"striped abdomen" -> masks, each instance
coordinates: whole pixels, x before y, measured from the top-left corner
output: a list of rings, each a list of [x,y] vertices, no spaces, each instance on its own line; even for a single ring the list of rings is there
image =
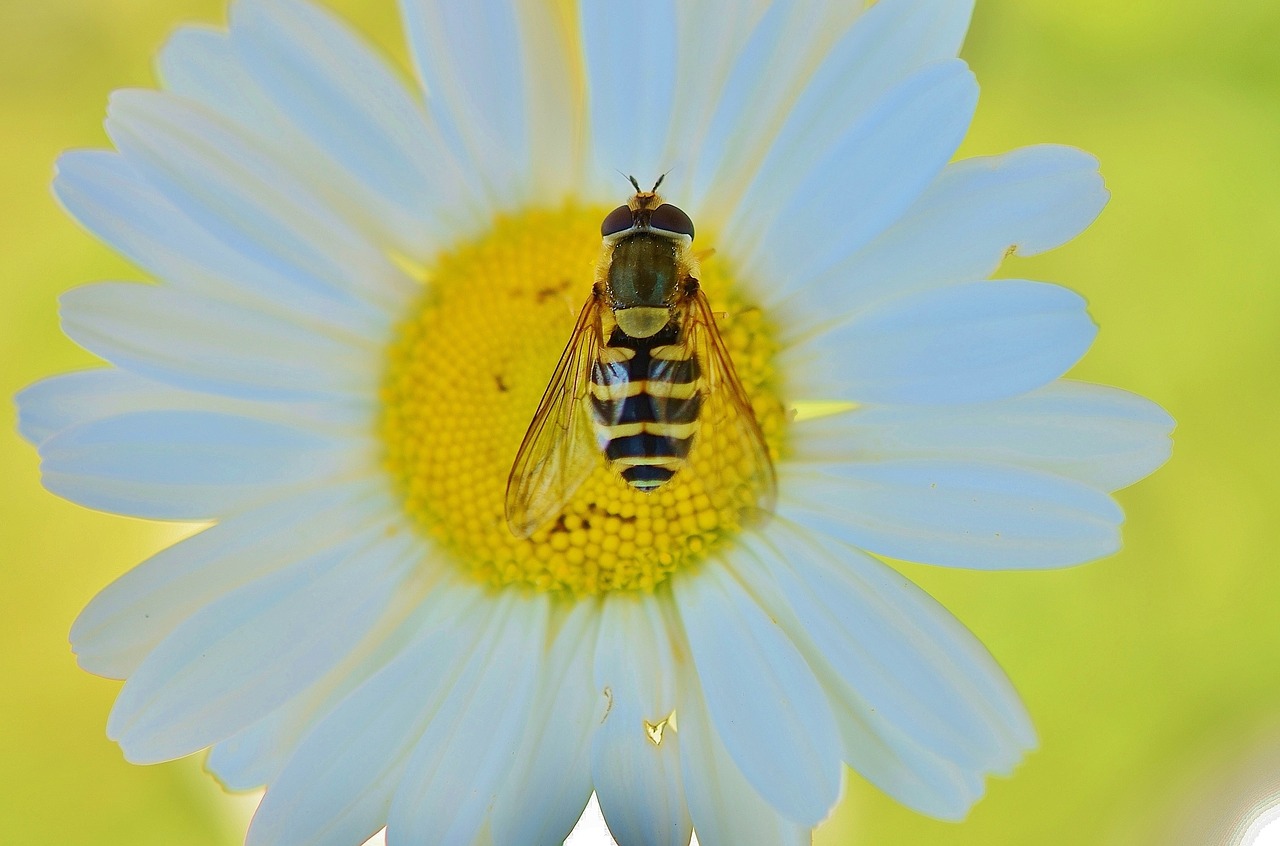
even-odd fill
[[[590,405],[598,441],[607,458],[631,486],[642,491],[652,491],[668,481],[683,464],[692,445],[702,400],[697,388],[699,364],[678,341],[679,325],[674,321],[649,338],[632,338],[616,328],[592,369]]]

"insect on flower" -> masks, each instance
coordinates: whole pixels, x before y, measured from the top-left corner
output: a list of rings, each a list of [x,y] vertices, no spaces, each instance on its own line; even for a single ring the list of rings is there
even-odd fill
[[[1109,493],[1145,477],[1168,457],[1171,418],[1154,403],[1117,389],[1064,379],[1097,333],[1083,297],[1060,285],[1002,276],[1010,244],[1026,257],[1067,243],[1092,222],[1109,196],[1092,155],[1052,144],[957,161],[979,84],[958,53],[971,14],[970,0],[724,4],[402,0],[414,82],[311,0],[235,0],[227,29],[181,28],[160,53],[163,90],[113,94],[106,125],[114,150],[74,150],[60,157],[54,191],[71,215],[137,265],[147,282],[88,284],[63,296],[66,334],[109,366],[45,379],[19,395],[21,433],[39,449],[47,490],[99,511],[207,525],[106,587],[75,621],[70,638],[83,668],[125,682],[106,726],[131,762],[156,763],[208,750],[204,766],[231,790],[267,789],[247,834],[248,846],[357,846],[385,827],[389,845],[563,843],[593,793],[617,843],[722,846],[801,846],[841,799],[846,765],[908,809],[956,821],[1037,742],[1031,719],[1001,667],[964,625],[881,558],[980,570],[1061,568],[1116,552],[1124,513]],[[614,170],[653,175],[673,171],[620,206]],[[645,72],[618,58],[641,42]]]
[[[558,512],[597,465],[601,454],[632,488],[652,492],[671,480],[689,458],[701,422],[709,413],[730,435],[728,449],[715,450],[709,474],[713,484],[726,475],[717,471],[729,462],[739,462],[738,476],[760,513],[767,513],[775,497],[776,481],[767,445],[698,279],[698,260],[691,248],[695,229],[688,215],[656,194],[662,178],[647,192],[630,176],[636,194],[607,215],[600,226],[603,242],[595,283],[517,454],[508,483],[505,514],[512,533],[525,538]]]

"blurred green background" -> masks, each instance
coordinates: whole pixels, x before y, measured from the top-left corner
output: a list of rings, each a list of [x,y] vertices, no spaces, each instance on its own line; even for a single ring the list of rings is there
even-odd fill
[[[1154,477],[1118,495],[1128,514],[1124,551],[1110,559],[1059,573],[974,573],[910,566],[905,569],[981,636],[1014,679],[1035,717],[1042,743],[1010,780],[997,780],[965,824],[940,824],[899,808],[853,777],[846,802],[818,836],[818,844],[1197,844],[1222,842],[1221,826],[1256,793],[1280,784],[1280,570],[1272,544],[1280,471],[1278,383],[1280,304],[1280,5],[1272,0],[1238,0],[1232,3],[981,0],[965,54],[979,75],[984,97],[963,154],[987,154],[1042,141],[1074,144],[1098,155],[1114,199],[1098,223],[1076,242],[1048,256],[1012,261],[1006,273],[1062,282],[1084,293],[1103,331],[1074,376],[1136,390],[1161,402],[1179,420],[1173,461]],[[242,835],[249,800],[226,797],[193,759],[150,768],[127,765],[103,732],[116,684],[78,671],[65,639],[74,615],[99,588],[183,530],[89,512],[48,495],[39,485],[36,454],[13,434],[13,406],[0,405],[4,570],[0,598],[0,841],[17,844],[235,844]],[[0,396],[41,377],[92,363],[57,330],[55,296],[84,281],[139,275],[60,213],[48,189],[54,158],[67,147],[107,146],[100,124],[109,90],[153,83],[150,58],[176,22],[225,20],[224,0],[2,0],[0,21]],[[403,61],[392,0],[328,0],[341,14]]]

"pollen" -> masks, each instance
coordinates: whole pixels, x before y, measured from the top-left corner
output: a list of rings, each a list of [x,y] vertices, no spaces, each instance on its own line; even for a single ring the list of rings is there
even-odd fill
[[[591,288],[600,251],[599,225],[608,209],[570,206],[500,217],[488,233],[441,256],[423,272],[423,296],[390,345],[380,399],[379,433],[386,466],[410,519],[435,549],[474,579],[490,586],[518,585],[542,591],[582,596],[620,590],[651,591],[680,569],[693,567],[730,543],[754,515],[743,503],[735,464],[722,457],[737,446],[726,434],[733,412],[714,400],[708,406],[687,462],[670,481],[652,493],[629,486],[600,454],[597,467],[561,510],[526,539],[513,535],[503,513],[507,482],[517,451]],[[774,369],[775,335],[761,310],[743,301],[724,258],[718,254],[702,260],[702,285],[717,313],[717,322],[774,461],[783,449],[788,416],[778,394]]]

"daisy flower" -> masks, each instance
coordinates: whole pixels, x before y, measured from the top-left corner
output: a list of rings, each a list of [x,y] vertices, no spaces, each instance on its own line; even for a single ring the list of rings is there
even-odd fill
[[[975,110],[978,84],[957,54],[972,10],[966,1],[646,3],[401,0],[414,71],[411,82],[326,11],[302,0],[239,0],[226,29],[180,28],[159,55],[160,89],[114,93],[106,123],[115,151],[73,151],[61,157],[54,190],[71,215],[145,271],[151,282],[99,282],[62,298],[65,333],[112,366],[48,379],[20,395],[22,433],[40,450],[46,488],[86,507],[145,518],[210,524],[107,586],[74,623],[73,646],[86,670],[125,681],[107,725],[131,762],[158,762],[208,749],[207,767],[229,789],[267,788],[248,834],[248,844],[358,844],[385,826],[389,844],[548,844],[564,839],[593,793],[620,844],[770,844],[804,844],[840,798],[844,764],[908,807],[945,819],[962,819],[992,774],[1008,774],[1035,741],[1029,718],[996,662],[960,623],[876,556],[976,569],[1059,568],[1116,552],[1122,515],[1111,495],[1165,461],[1172,421],[1157,405],[1115,389],[1061,380],[1096,334],[1081,296],[1053,284],[992,277],[1006,256],[1054,249],[1089,225],[1108,197],[1091,156],[1059,145],[951,162]],[[676,476],[652,493],[631,488],[602,456],[545,519],[514,532],[503,514],[508,476],[530,420],[602,266],[601,221],[632,192],[617,171],[652,182],[697,225],[692,258],[747,406],[706,415]],[[744,415],[777,479],[765,519],[742,506]]]

